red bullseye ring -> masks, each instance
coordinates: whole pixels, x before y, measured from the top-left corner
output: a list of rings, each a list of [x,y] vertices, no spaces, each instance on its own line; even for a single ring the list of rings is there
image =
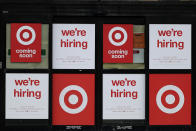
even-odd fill
[[[172,90],[167,90],[169,91],[165,91],[162,96],[161,99],[162,104],[167,108],[171,108],[169,109],[174,108],[179,104],[179,99],[180,99],[178,94],[174,91]],[[170,104],[166,102],[166,97],[169,95],[171,95],[175,97],[175,98],[174,102]]]
[[[112,38],[116,43],[117,41],[117,43],[122,41],[124,39],[124,35],[122,31],[118,30],[117,30],[113,32],[112,34]],[[116,39],[115,35],[117,34],[118,32],[120,35],[120,39]]]
[[[174,85],[165,85],[167,86],[163,86],[158,92],[156,96],[156,102],[159,109],[165,113],[172,114],[173,114],[179,111],[183,107],[184,103],[185,100],[183,91],[178,87]],[[168,107],[170,108],[167,108]]]
[[[21,31],[20,36],[21,40],[25,41],[26,42],[31,40],[32,38],[32,32],[30,30],[26,29],[25,29]],[[29,37],[28,38],[24,38],[23,34],[25,33],[28,33],[29,35]]]
[[[77,108],[82,104],[83,100],[81,93],[76,90],[72,90],[67,93],[66,94],[64,98],[64,101],[67,106],[68,107],[72,109],[76,109]],[[76,104],[73,104],[69,102],[69,97],[72,95],[76,95],[78,98],[78,100]]]

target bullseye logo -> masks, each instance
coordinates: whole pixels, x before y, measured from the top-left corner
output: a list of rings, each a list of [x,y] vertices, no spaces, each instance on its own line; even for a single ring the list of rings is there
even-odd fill
[[[125,29],[121,27],[113,27],[109,32],[108,38],[111,44],[115,46],[121,46],[126,43],[128,35],[127,37],[127,33]]]
[[[183,107],[184,103],[184,95],[181,89],[176,86],[172,85],[168,85],[163,87],[158,91],[158,92],[156,96],[156,101],[157,105],[161,111],[162,111],[168,114],[172,114],[177,112]]]
[[[76,114],[82,112],[85,108],[88,102],[88,97],[84,89],[81,87],[77,85],[72,85],[65,87],[61,92],[59,98],[59,102],[62,109],[66,112],[72,114]]]
[[[23,45],[29,45],[33,43],[36,37],[36,35],[35,31],[32,27],[28,26],[23,26],[21,27],[17,30],[16,37],[19,43]]]

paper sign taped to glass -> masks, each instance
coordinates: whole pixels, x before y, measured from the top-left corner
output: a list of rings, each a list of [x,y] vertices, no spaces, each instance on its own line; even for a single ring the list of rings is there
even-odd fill
[[[41,24],[37,23],[36,24],[28,23],[30,24],[24,23],[12,23],[11,26],[11,62],[41,62]]]

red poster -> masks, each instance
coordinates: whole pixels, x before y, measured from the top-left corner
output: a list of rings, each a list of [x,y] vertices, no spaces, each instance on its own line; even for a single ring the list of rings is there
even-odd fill
[[[41,24],[35,23],[37,24],[27,23],[15,23],[11,24],[11,62],[41,62]]]
[[[103,24],[103,63],[133,63],[133,25],[131,24]]]
[[[150,74],[149,81],[150,79],[149,88],[149,96],[150,102],[149,109],[149,121],[150,125],[190,125],[191,123],[191,74]]]
[[[53,77],[53,96],[52,117],[52,124],[55,125],[94,125],[95,114],[94,114],[95,107],[94,109],[95,104],[94,99],[95,101],[94,94],[95,82],[95,78],[94,74],[54,74]]]

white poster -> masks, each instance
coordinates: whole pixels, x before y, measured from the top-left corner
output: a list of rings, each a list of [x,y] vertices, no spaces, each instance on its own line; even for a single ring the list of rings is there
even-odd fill
[[[103,74],[103,119],[145,119],[145,74]]]
[[[95,69],[95,24],[53,24],[53,69]]]
[[[5,118],[8,119],[48,119],[48,93],[49,83],[48,78],[49,80],[49,76],[48,74],[28,73],[7,73],[6,76],[6,97]]]
[[[152,69],[191,69],[191,24],[150,24],[149,27],[149,68]]]

